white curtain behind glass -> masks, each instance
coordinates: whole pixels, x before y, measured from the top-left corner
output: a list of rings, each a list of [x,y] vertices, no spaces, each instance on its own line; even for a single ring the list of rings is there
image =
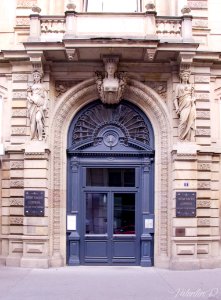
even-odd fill
[[[138,7],[137,0],[88,0],[87,11],[90,12],[136,12],[138,11]]]

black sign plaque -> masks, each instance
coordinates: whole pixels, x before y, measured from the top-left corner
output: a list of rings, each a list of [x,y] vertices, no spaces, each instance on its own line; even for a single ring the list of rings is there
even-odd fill
[[[45,193],[44,191],[32,190],[28,190],[30,191],[25,191],[24,200],[24,214],[25,216],[36,217],[40,217],[44,216],[44,207],[45,197]]]
[[[196,192],[176,192],[176,217],[196,217]]]

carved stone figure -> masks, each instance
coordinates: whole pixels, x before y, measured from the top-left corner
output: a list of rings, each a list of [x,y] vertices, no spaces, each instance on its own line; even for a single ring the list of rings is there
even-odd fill
[[[180,140],[193,141],[195,140],[195,128],[196,110],[195,101],[194,88],[192,84],[191,85],[189,81],[190,75],[190,70],[186,69],[187,70],[181,70],[180,75],[181,83],[177,85],[175,94],[176,94],[174,102],[174,103],[177,115],[178,114],[179,118],[178,135]]]
[[[43,86],[41,82],[41,77],[42,79],[43,74],[37,70],[36,69],[33,73],[33,79],[34,83],[27,89],[28,111],[28,115],[30,119],[30,127],[31,139],[43,140],[44,129],[45,125],[45,115],[47,110],[48,98],[47,92]]]
[[[101,101],[106,104],[114,104],[119,103],[122,97],[123,91],[125,87],[126,83],[126,79],[125,74],[121,72],[117,73],[117,65],[115,60],[110,58],[105,61],[105,76],[103,76],[101,72],[96,72],[97,78],[96,82],[98,91],[101,98]]]

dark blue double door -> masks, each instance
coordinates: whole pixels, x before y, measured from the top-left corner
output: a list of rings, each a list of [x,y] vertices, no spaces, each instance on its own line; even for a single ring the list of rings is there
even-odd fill
[[[103,187],[105,188],[88,189],[86,188],[83,193],[84,195],[83,208],[83,222],[82,227],[83,231],[81,237],[81,264],[103,264],[112,265],[116,264],[125,265],[138,265],[140,261],[140,249],[139,218],[138,190],[131,188]]]

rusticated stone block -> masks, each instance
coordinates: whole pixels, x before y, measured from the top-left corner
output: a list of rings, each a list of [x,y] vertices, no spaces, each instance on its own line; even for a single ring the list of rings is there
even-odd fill
[[[198,218],[197,221],[197,225],[200,226],[210,226],[210,218]]]
[[[194,255],[195,251],[195,245],[193,244],[188,244],[190,245],[184,244],[186,245],[181,244],[177,244],[176,247],[177,255]]]
[[[10,198],[10,206],[23,206],[24,205],[24,201],[23,198],[17,198],[13,197],[15,198]]]
[[[23,169],[24,167],[24,162],[22,161],[11,161],[10,164],[10,168],[13,169]]]
[[[13,179],[15,180],[11,180],[10,183],[10,187],[15,188],[19,188],[24,187],[24,180],[18,179]]]
[[[195,10],[196,9],[201,9],[199,10],[203,9],[207,9],[207,1],[188,1],[188,5],[191,9]]]
[[[10,224],[13,225],[23,225],[23,217],[13,216],[15,217],[10,217]]]
[[[197,247],[197,254],[208,254],[209,252],[209,244],[198,244]]]
[[[198,165],[198,170],[205,171],[211,171],[211,163],[201,162],[199,162]]]
[[[211,187],[211,183],[212,182],[208,181],[204,180],[206,181],[198,181],[197,185],[199,190],[200,188],[201,190],[204,189],[209,190]]]
[[[197,207],[200,208],[210,208],[211,206],[211,201],[209,200],[198,200],[197,203]]]

